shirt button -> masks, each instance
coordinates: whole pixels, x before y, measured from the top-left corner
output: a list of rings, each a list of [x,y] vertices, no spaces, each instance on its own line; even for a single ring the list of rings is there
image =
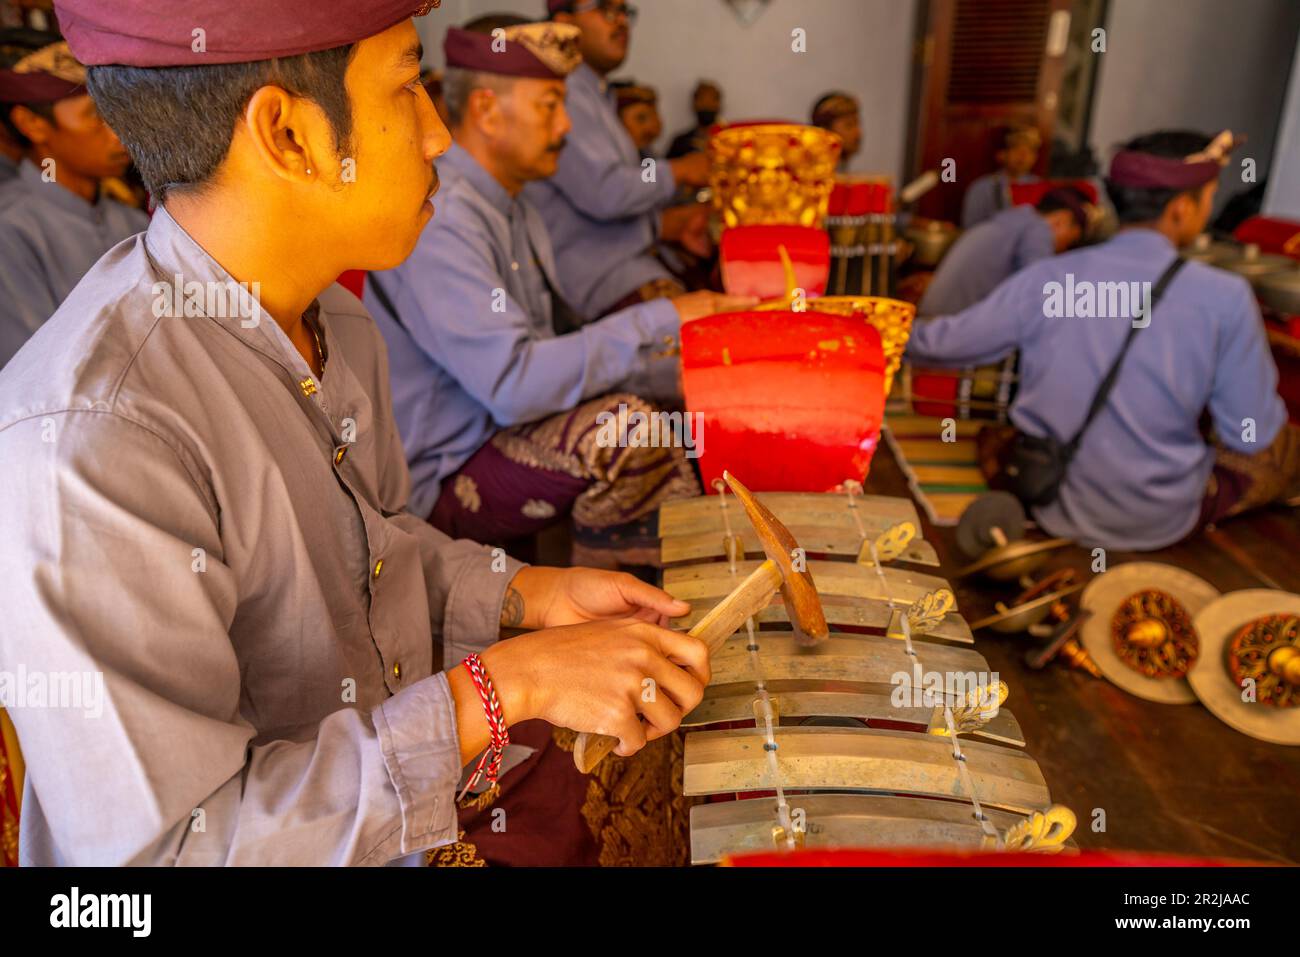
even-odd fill
[[[315,394],[317,390],[317,386],[315,380],[310,377],[304,377],[298,384],[301,391],[305,397],[309,397]]]
[[[511,264],[512,271],[518,271],[520,267],[518,261],[513,261]]]
[[[375,564],[373,568],[372,575],[373,579],[379,579],[384,563],[383,559],[379,559]]]
[[[334,462],[336,466],[340,465],[345,458],[347,447],[343,446],[336,450],[334,458]]]
[[[395,662],[393,668],[393,674],[395,678],[400,680],[401,674],[401,670],[400,663]]]

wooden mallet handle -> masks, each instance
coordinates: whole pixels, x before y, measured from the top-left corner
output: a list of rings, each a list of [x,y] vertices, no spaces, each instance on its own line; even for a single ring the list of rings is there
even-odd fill
[[[711,657],[746,620],[766,605],[782,583],[781,571],[775,562],[768,558],[687,633],[705,642]],[[612,736],[583,732],[578,735],[573,753],[576,767],[584,773],[589,773],[610,753],[618,746],[619,739]]]

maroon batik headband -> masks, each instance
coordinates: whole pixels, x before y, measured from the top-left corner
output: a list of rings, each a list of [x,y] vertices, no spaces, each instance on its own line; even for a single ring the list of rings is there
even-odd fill
[[[1194,189],[1218,178],[1222,168],[1219,163],[1212,160],[1190,163],[1182,159],[1156,156],[1152,154],[1125,150],[1116,154],[1111,163],[1109,180],[1117,186],[1128,188],[1184,191]]]
[[[1125,188],[1175,190],[1180,192],[1195,189],[1216,179],[1228,161],[1228,154],[1244,140],[1235,136],[1230,130],[1224,130],[1216,136],[1204,151],[1182,158],[1162,157],[1138,151],[1122,150],[1112,159],[1109,179],[1114,185]]]

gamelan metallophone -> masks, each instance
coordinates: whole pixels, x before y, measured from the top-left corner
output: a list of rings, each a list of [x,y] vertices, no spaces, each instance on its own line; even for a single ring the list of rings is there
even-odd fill
[[[796,640],[779,596],[731,636],[712,659],[712,680],[700,705],[685,717],[684,794],[704,801],[691,809],[691,861],[710,864],[734,853],[801,847],[886,847],[1057,851],[1067,846],[1076,821],[1070,810],[1054,804],[1038,764],[1025,751],[1021,729],[1005,704],[1007,689],[978,652],[946,581],[923,570],[938,564],[934,548],[916,534],[921,522],[908,499],[865,495],[852,483],[845,493],[758,493],[758,497],[794,535],[820,597],[832,634],[811,647]],[[664,588],[693,607],[674,627],[691,627],[758,565],[764,553],[743,510],[719,481],[720,494],[670,503],[660,510]]]

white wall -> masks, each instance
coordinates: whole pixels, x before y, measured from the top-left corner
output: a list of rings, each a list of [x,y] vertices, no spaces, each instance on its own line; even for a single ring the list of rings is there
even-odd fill
[[[1300,3],[1295,0],[1112,0],[1107,27],[1107,51],[1102,54],[1090,141],[1104,170],[1116,145],[1140,133],[1162,128],[1190,128],[1213,134],[1225,128],[1247,135],[1248,142],[1233,158],[1254,157],[1261,177],[1270,166],[1300,21]],[[1220,200],[1244,188],[1240,181],[1230,182],[1225,174]]]
[[[631,76],[658,88],[666,132],[660,146],[665,148],[671,135],[690,124],[689,91],[702,75],[723,86],[727,118],[774,116],[806,120],[815,97],[834,87],[854,91],[863,103],[864,144],[852,168],[903,176],[915,0],[773,0],[753,25],[744,27],[723,0],[632,0],[641,10],[628,61],[615,76]],[[1090,140],[1104,169],[1114,145],[1147,130],[1183,126],[1214,132],[1227,127],[1246,133],[1250,142],[1237,156],[1254,156],[1262,175],[1270,165],[1300,23],[1300,0],[1112,0]],[[419,21],[430,65],[441,65],[444,28],[490,12],[510,12],[537,18],[545,8],[544,0],[444,0],[442,7]],[[1300,180],[1300,123],[1292,126],[1290,177]],[[789,35],[796,26],[807,31],[808,53],[792,54]],[[1291,112],[1300,110],[1299,94],[1292,98]]]
[[[723,0],[632,0],[641,12],[634,30],[629,59],[614,77],[629,76],[658,88],[666,132],[658,146],[665,150],[673,134],[693,124],[689,95],[697,79],[704,77],[717,81],[724,91],[725,118],[780,117],[806,122],[817,96],[840,87],[858,95],[863,106],[864,143],[851,168],[900,176],[904,161],[910,61],[916,0],[772,0],[756,22],[746,28]],[[444,0],[442,7],[420,20],[429,65],[442,65],[442,38],[445,28],[487,13],[508,12],[535,18],[545,9],[544,0]],[[807,31],[807,53],[791,52],[791,31],[798,27]]]
[[[1285,217],[1300,221],[1300,55],[1293,61],[1290,86],[1283,113],[1283,124],[1278,136],[1263,211],[1267,215]]]

